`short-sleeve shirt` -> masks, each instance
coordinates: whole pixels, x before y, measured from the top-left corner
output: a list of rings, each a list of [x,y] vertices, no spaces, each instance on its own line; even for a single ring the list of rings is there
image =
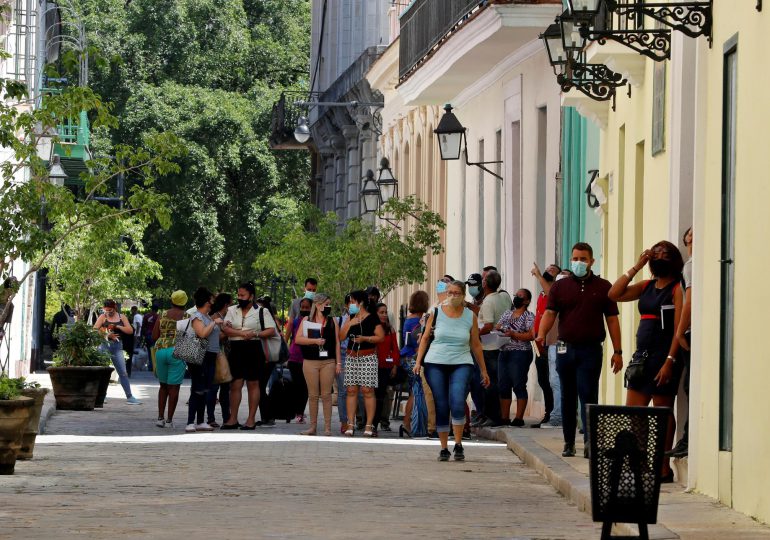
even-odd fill
[[[529,311],[524,311],[521,316],[515,318],[515,312],[511,310],[507,310],[502,316],[499,322],[502,331],[506,332],[511,331],[518,333],[522,333],[527,332],[533,329],[535,317],[533,313]],[[530,341],[524,341],[512,339],[500,348],[504,351],[518,350],[523,351],[527,351],[531,350],[531,345]]]
[[[535,335],[537,336],[542,318],[547,308],[548,296],[545,292],[541,292],[538,297],[535,316],[534,329]],[[545,338],[545,345],[549,346],[555,343],[558,338],[558,327],[555,323]]]
[[[683,268],[682,273],[684,284],[684,289],[690,288],[692,284],[692,259],[688,259],[685,263]]]
[[[215,325],[212,331],[207,338],[208,340],[207,352],[211,352],[218,353],[220,349],[220,326]],[[209,326],[212,322],[212,319],[207,315],[197,311],[191,315],[191,321],[197,319],[201,321],[205,326]],[[190,330],[194,332],[191,322]]]
[[[378,315],[370,314],[359,324],[354,324],[349,327],[348,334],[348,350],[355,352],[369,352],[374,354],[376,349],[376,344],[367,342],[361,343],[354,343],[350,338],[361,336],[369,337],[375,335],[376,327],[381,325]]]
[[[507,310],[510,310],[512,302],[510,297],[507,292],[496,291],[485,296],[479,312],[478,318],[479,324],[496,324]],[[489,343],[482,343],[483,350],[497,350],[500,348],[493,342]]]
[[[573,344],[581,345],[602,343],[606,337],[604,318],[610,316],[617,316],[619,312],[616,303],[608,298],[608,293],[611,287],[610,282],[593,274],[581,280],[573,276],[560,280],[553,285],[549,293],[547,309],[558,313],[559,317],[558,336],[560,340]]]
[[[259,309],[251,307],[244,317],[243,310],[237,305],[229,307],[224,320],[231,323],[233,328],[237,330],[250,330],[256,332],[261,332],[261,328],[259,316]],[[266,310],[264,318],[266,327],[275,326],[272,318]],[[246,339],[240,336],[231,336],[229,341],[240,341]],[[269,325],[268,320],[271,322]]]

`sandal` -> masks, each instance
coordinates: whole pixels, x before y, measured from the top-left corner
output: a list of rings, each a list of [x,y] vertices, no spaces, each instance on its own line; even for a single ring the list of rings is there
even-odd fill
[[[316,430],[310,429],[308,429],[308,430],[300,432],[300,435],[307,436],[315,436],[316,434]]]
[[[373,437],[373,433],[374,427],[373,425],[366,425],[365,428],[364,434],[362,434],[366,437]]]
[[[347,437],[353,437],[355,429],[354,424],[350,423],[347,427],[348,428],[344,431],[344,435]]]

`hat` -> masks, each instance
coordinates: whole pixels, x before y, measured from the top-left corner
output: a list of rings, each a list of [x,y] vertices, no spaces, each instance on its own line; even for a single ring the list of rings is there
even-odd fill
[[[481,274],[477,273],[471,273],[466,281],[466,284],[470,286],[481,286],[482,282],[482,278]]]
[[[188,297],[185,291],[181,290],[177,290],[171,294],[171,300],[172,304],[176,306],[183,307],[188,303]]]

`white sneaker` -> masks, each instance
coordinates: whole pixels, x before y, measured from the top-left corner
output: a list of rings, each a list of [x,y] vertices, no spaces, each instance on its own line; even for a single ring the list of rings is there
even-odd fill
[[[207,423],[203,423],[195,425],[195,431],[214,431],[214,428]]]
[[[155,425],[160,428],[164,428],[166,425],[165,419],[161,418],[159,419],[158,419]]]
[[[196,425],[194,424],[188,424],[185,428],[185,432],[188,433],[192,433],[196,432]]]
[[[168,422],[168,420],[165,424],[165,427],[172,430],[176,427],[175,426],[173,422]]]

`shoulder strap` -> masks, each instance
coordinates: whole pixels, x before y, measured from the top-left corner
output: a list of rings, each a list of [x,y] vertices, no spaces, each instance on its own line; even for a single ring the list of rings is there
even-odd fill
[[[437,307],[434,308],[434,315],[433,330],[434,332],[437,325],[439,309],[438,305]]]
[[[265,330],[264,321],[264,309],[266,308],[260,308],[259,311],[259,318],[262,332],[263,331]]]

